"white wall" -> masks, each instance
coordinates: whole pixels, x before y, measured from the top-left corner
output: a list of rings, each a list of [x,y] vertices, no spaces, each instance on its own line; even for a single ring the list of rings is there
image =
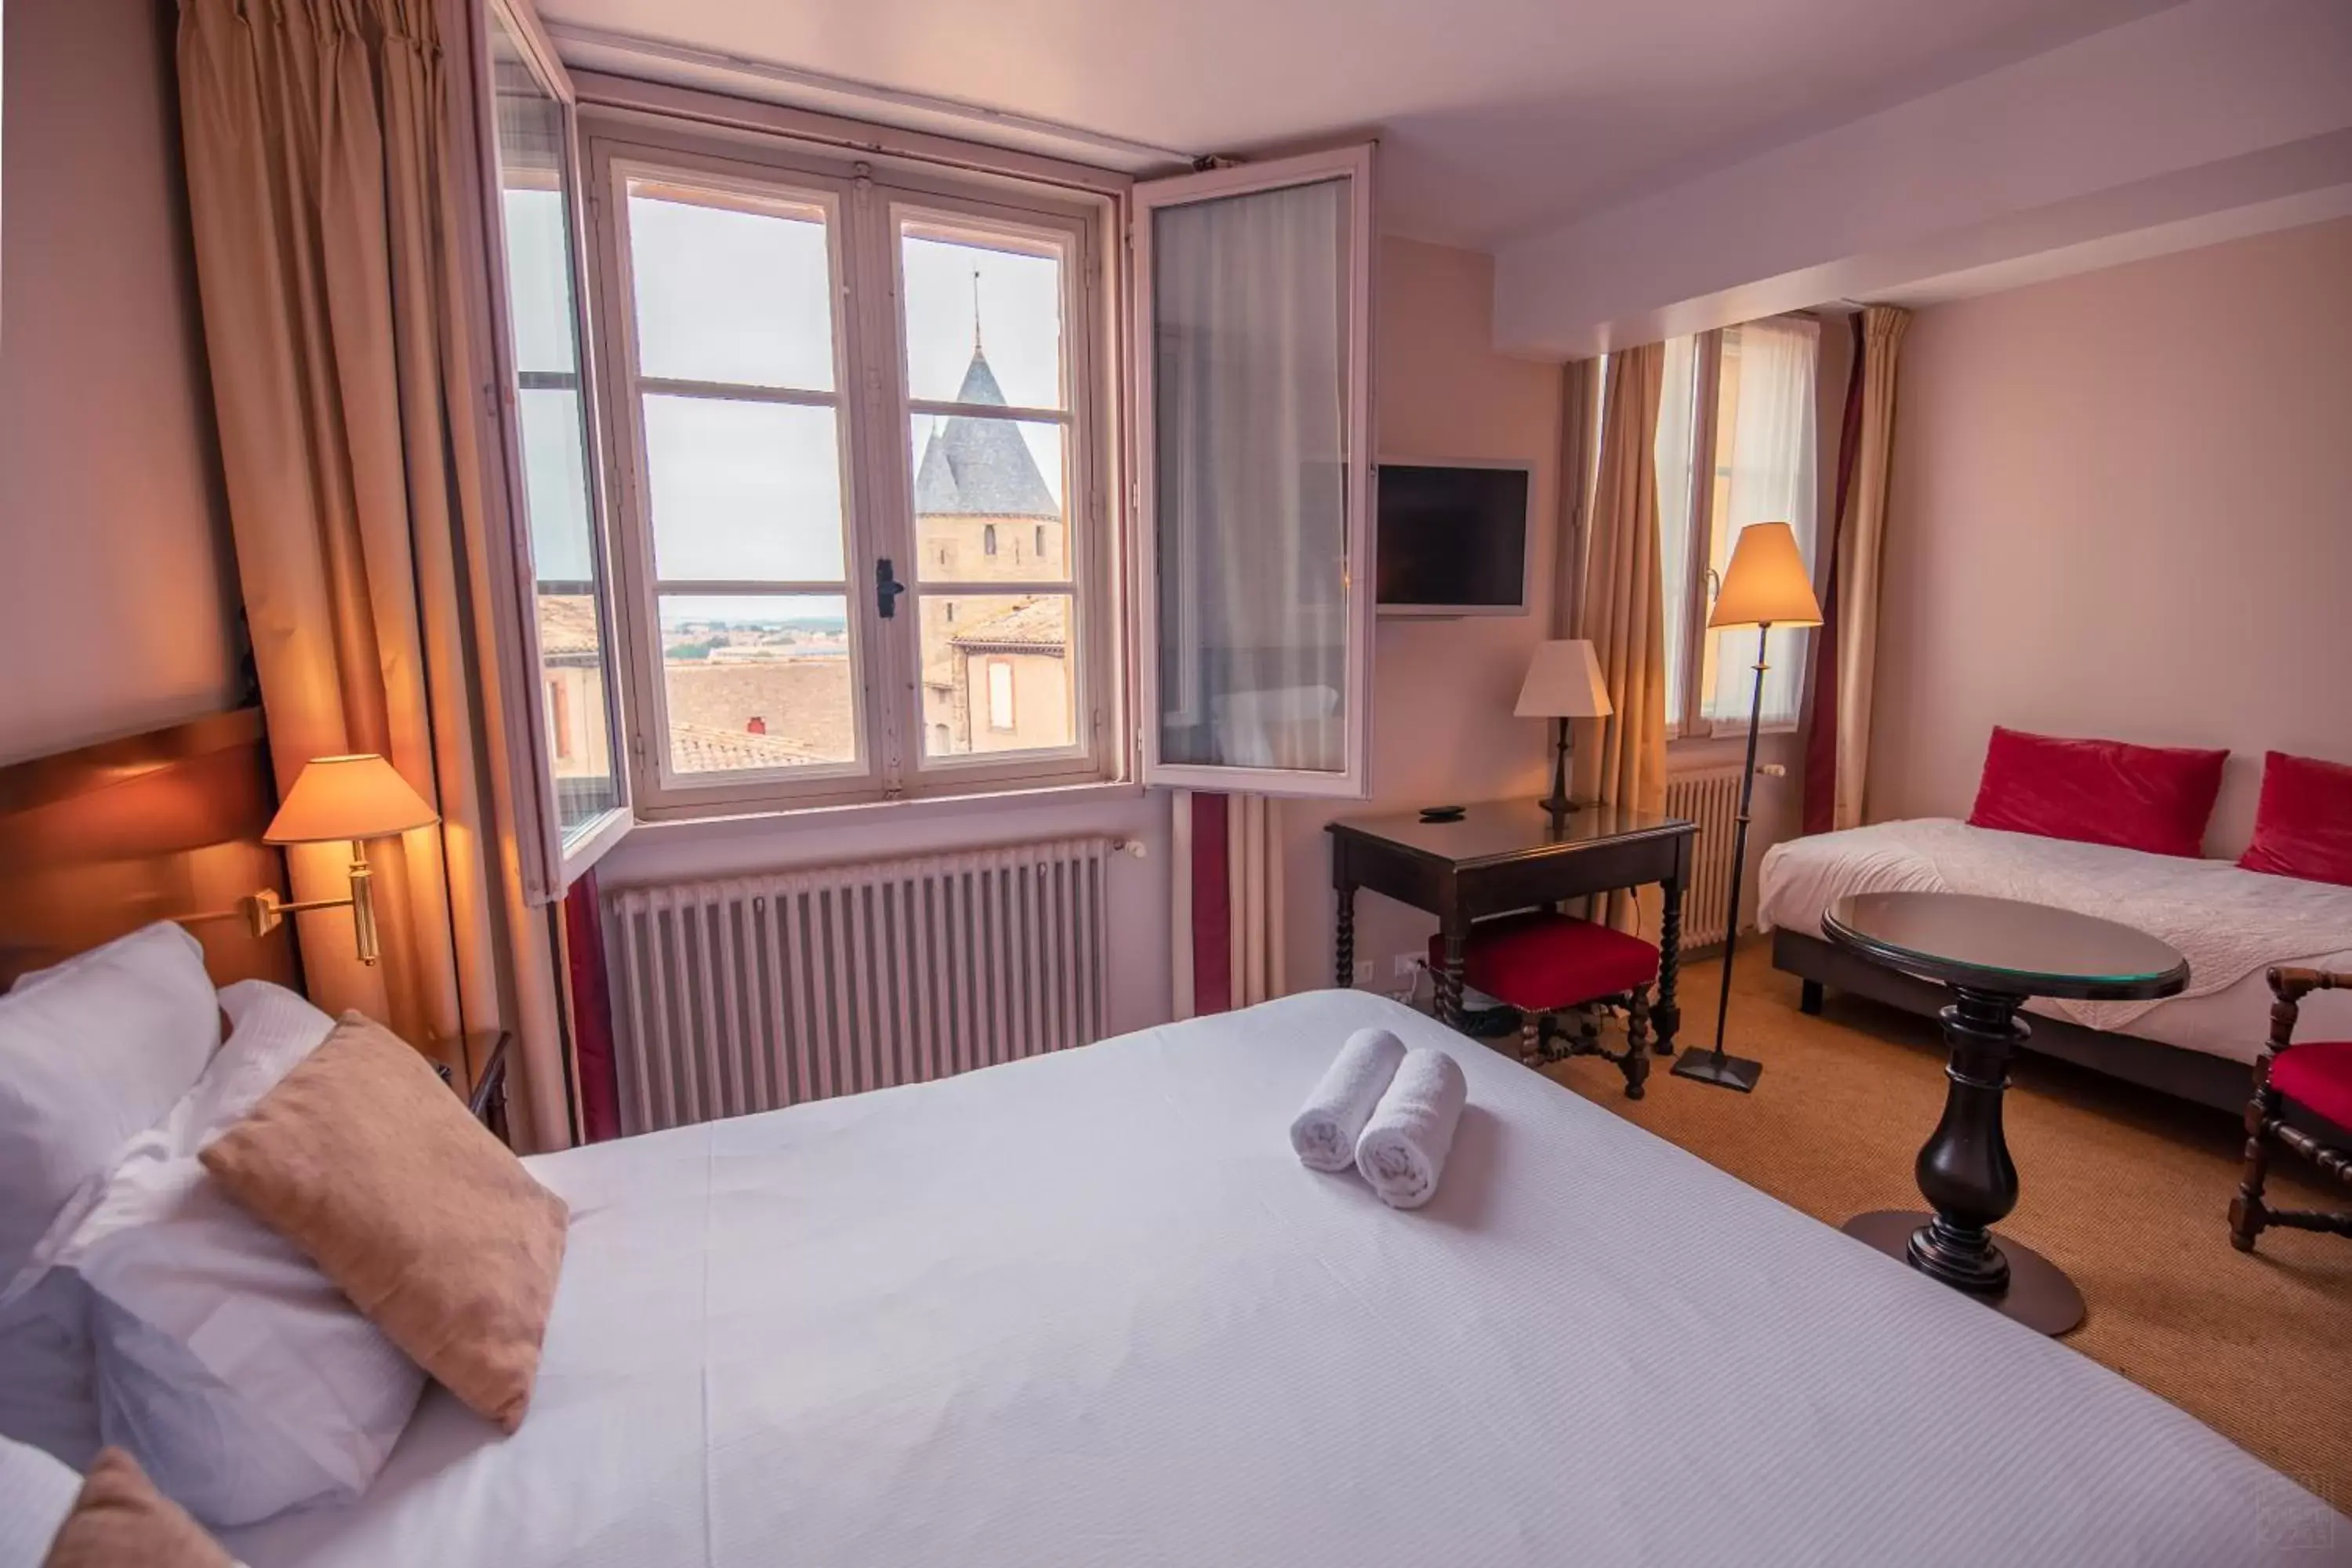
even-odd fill
[[[2352,220],[2338,220],[1928,309],[1915,319],[1902,361],[1867,813],[1873,819],[1968,813],[1992,724],[2145,742],[2235,749],[2207,852],[2234,856],[2245,843],[2264,748],[2352,762]]]
[[[1559,367],[1505,358],[1491,348],[1492,261],[1480,254],[1390,237],[1380,249],[1377,362],[1379,454],[1388,458],[1526,459],[1534,462],[1535,542],[1527,616],[1451,620],[1383,619],[1377,633],[1371,802],[1283,804],[1289,981],[1295,990],[1331,984],[1333,908],[1327,822],[1333,817],[1544,793],[1549,782],[1549,725],[1510,714],[1534,645],[1549,636],[1557,532]],[[1358,899],[1358,955],[1375,961],[1377,987],[1390,988],[1394,954],[1423,952],[1435,919],[1367,892]]]
[[[5,7],[0,195],[0,762],[42,753],[217,709],[233,699],[235,598],[185,217],[172,67],[173,7],[155,0],[21,0]]]

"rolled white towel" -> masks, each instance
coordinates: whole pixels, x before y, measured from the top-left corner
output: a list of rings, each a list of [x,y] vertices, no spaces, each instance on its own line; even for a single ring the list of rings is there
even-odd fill
[[[1290,1142],[1300,1161],[1312,1169],[1327,1172],[1345,1171],[1355,1162],[1358,1139],[1407,1052],[1401,1041],[1387,1028],[1366,1027],[1350,1035],[1290,1125]]]
[[[1466,1083],[1460,1066],[1444,1051],[1423,1047],[1408,1051],[1356,1143],[1356,1167],[1383,1202],[1395,1208],[1418,1208],[1434,1196],[1466,1098]]]

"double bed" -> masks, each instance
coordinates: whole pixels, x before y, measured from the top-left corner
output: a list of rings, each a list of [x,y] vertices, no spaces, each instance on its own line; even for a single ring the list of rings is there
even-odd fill
[[[225,1538],[247,1564],[770,1564],[1519,1563],[2196,1564],[2352,1561],[2306,1550],[2315,1520],[2352,1554],[2352,1525],[2193,1419],[2086,1359],[1927,1280],[1418,1014],[1361,994],[1322,992],[963,1076],[536,1158],[531,1169],[572,1204],[572,1231],[530,1418],[505,1440],[434,1388],[366,1496],[350,1508],[289,1515]],[[1418,1213],[1389,1211],[1354,1177],[1310,1173],[1290,1155],[1285,1124],[1344,1037],[1371,1024],[1458,1058],[1471,1100],[1438,1196]]]
[[[295,1511],[222,1535],[250,1568],[855,1565],[1296,1564],[2181,1564],[2352,1563],[2352,1522],[2183,1413],[2074,1352],[1947,1289],[1423,1016],[1362,993],[1312,994],[940,1080],[530,1158],[529,1169],[569,1201],[571,1226],[529,1415],[509,1437],[432,1385],[356,1501]],[[40,890],[0,908],[0,950],[47,959],[278,874],[256,836],[269,812],[257,724],[214,721],[0,773],[0,882]],[[1355,1176],[1311,1173],[1292,1156],[1286,1126],[1346,1036],[1370,1024],[1454,1055],[1470,1098],[1436,1198],[1414,1213],[1389,1210]],[[214,981],[289,970],[288,953],[217,923],[203,927]]]

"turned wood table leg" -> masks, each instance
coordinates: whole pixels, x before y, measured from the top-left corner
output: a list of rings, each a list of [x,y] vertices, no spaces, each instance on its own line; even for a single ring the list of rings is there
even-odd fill
[[[1355,954],[1355,888],[1342,884],[1336,890],[1335,941],[1335,986],[1344,989],[1353,985]]]
[[[1650,1015],[1656,1030],[1654,1052],[1661,1057],[1673,1055],[1680,1020],[1677,994],[1683,890],[1680,878],[1668,878],[1662,885],[1662,910],[1660,933],[1660,958],[1656,1001]]]
[[[2017,1171],[2005,1142],[2001,1114],[2010,1058],[2028,1033],[2014,1016],[2020,999],[1963,990],[1940,1014],[1949,1053],[1947,1101],[1940,1121],[1916,1157],[1916,1177],[1936,1215],[1910,1238],[1908,1256],[1916,1267],[1948,1283],[1980,1295],[2000,1292],[2010,1282],[2009,1261],[1990,1236],[1990,1227],[2014,1209],[2020,1191]]]
[[[1449,1027],[1459,1029],[1461,1022],[1462,975],[1465,946],[1465,931],[1454,922],[1447,921],[1443,928],[1442,962],[1434,977],[1436,1018]]]
[[[1845,1233],[1907,1261],[1926,1275],[1986,1300],[2009,1316],[2046,1334],[2063,1334],[2081,1321],[2084,1309],[2080,1291],[2058,1267],[2013,1239],[1995,1237],[1990,1228],[2013,1210],[2020,1194],[2019,1175],[2005,1142],[2001,1114],[2010,1061],[2030,1031],[2016,1016],[2021,997],[1954,987],[1956,1001],[1940,1013],[1949,1054],[1947,1100],[1941,1119],[1916,1158],[1915,1175],[1933,1214],[1883,1210],[1858,1215],[1844,1225]]]

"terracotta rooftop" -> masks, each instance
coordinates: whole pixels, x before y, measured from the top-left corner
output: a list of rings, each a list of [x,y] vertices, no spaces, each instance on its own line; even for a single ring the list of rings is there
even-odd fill
[[[589,595],[540,595],[537,600],[541,657],[551,658],[597,654],[600,646],[593,601]]]
[[[1019,647],[1064,651],[1068,644],[1067,600],[1056,595],[1022,600],[995,613],[959,627],[948,641],[958,647]]]
[[[808,747],[778,735],[730,731],[707,726],[673,723],[670,728],[672,766],[681,772],[724,771],[798,765],[823,760]]]

